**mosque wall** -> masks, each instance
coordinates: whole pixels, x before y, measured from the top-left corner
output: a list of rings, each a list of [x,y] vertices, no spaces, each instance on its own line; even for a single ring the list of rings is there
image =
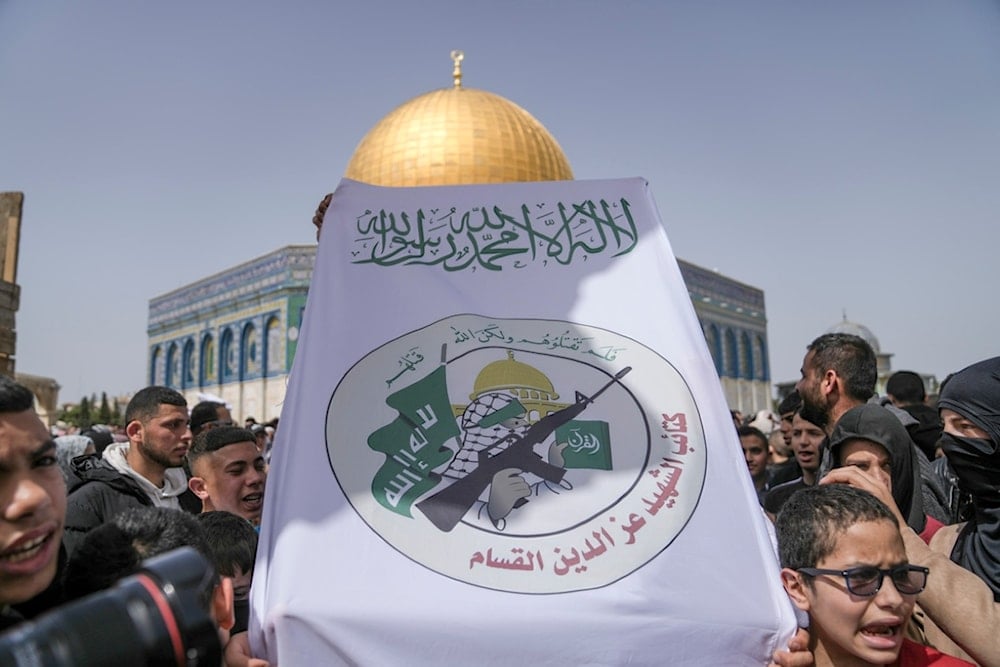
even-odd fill
[[[289,246],[151,300],[148,332],[147,382],[177,388],[194,404],[205,394],[221,398],[234,407],[234,417],[253,416],[259,420],[268,420],[279,415],[287,377],[294,355],[315,257],[315,246]]]
[[[739,410],[745,414],[772,408],[771,389],[764,294],[762,290],[739,282],[718,273],[678,259],[679,266],[705,337],[706,343],[720,378],[725,397],[730,408]]]
[[[19,308],[20,288],[17,282],[17,273],[21,220],[24,197],[23,192],[0,192],[0,373],[10,376],[15,375],[16,333],[16,313]]]

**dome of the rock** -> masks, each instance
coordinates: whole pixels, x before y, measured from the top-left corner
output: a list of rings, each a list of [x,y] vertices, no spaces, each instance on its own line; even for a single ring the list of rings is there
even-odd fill
[[[461,71],[456,61],[455,86],[426,93],[406,102],[391,112],[375,125],[359,143],[346,169],[345,177],[371,184],[395,187],[495,183],[528,181],[571,180],[573,176],[569,163],[555,139],[531,114],[507,99],[486,91],[461,87]]]

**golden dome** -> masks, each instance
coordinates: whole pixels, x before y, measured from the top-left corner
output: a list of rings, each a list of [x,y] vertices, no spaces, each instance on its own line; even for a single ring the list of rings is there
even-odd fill
[[[416,97],[396,108],[371,129],[358,145],[348,165],[345,176],[369,184],[394,187],[494,183],[522,181],[569,180],[573,177],[570,166],[557,142],[541,124],[524,109],[504,98],[485,91],[460,87],[460,58],[456,62],[455,87],[437,90]]]
[[[554,388],[551,382],[542,372],[527,364],[515,360],[512,351],[508,350],[506,359],[488,363],[480,372],[476,378],[470,399],[474,400],[481,395],[492,391],[515,390],[527,390],[527,392],[517,391],[516,394],[530,393],[536,398],[540,397],[551,400],[558,399],[558,395],[554,393]]]

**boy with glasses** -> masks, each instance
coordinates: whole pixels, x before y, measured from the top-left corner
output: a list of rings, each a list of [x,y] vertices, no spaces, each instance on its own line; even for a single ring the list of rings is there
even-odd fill
[[[809,614],[811,645],[817,667],[851,665],[935,665],[939,667],[972,664],[909,641],[903,636],[918,594],[926,584],[929,569],[908,563],[897,520],[889,509],[872,495],[845,485],[831,484],[804,488],[788,499],[778,517],[776,525],[782,582],[793,604]]]

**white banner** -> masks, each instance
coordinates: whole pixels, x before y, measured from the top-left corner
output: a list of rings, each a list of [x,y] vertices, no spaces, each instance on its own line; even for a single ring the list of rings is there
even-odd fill
[[[452,187],[380,188],[346,180],[337,188],[324,225],[304,323],[272,459],[253,593],[252,640],[255,652],[280,665],[564,665],[763,665],[791,632],[795,622],[704,337],[644,179]]]

